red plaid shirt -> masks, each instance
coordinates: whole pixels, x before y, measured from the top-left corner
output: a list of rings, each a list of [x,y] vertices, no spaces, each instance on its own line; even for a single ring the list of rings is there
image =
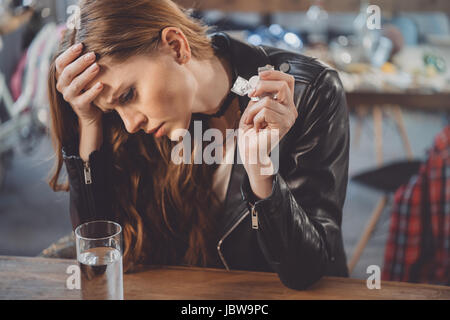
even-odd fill
[[[450,285],[450,126],[448,125],[435,138],[434,145],[428,152],[428,159],[421,167],[418,175],[412,177],[408,184],[402,186],[395,193],[388,238],[386,246],[382,276],[382,280],[416,282],[446,285]]]

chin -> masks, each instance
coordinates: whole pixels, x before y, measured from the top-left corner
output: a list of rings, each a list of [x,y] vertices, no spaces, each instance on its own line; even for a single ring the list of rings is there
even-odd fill
[[[185,135],[188,131],[190,126],[190,121],[191,117],[189,117],[183,122],[177,123],[172,127],[165,127],[166,131],[165,135],[172,141],[174,142],[178,142],[180,138],[180,135],[184,133]]]

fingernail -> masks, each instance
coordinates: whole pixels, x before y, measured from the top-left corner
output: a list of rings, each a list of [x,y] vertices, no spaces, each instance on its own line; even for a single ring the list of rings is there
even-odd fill
[[[97,71],[99,67],[97,63],[94,63],[93,65],[92,63],[91,70],[93,72]]]
[[[86,62],[87,61],[93,61],[95,58],[95,54],[92,52],[91,52],[85,55]]]
[[[102,83],[98,82],[97,82],[95,86],[95,90],[96,88],[97,90],[101,88],[102,87]]]
[[[72,47],[73,52],[74,51],[75,52],[81,51],[82,48],[82,44],[80,43],[76,44]]]

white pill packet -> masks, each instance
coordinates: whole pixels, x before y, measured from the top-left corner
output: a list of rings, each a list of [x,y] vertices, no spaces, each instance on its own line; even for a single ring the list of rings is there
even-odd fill
[[[255,89],[259,80],[259,76],[255,75],[256,76],[252,76],[249,80],[247,80],[239,76],[237,78],[231,89],[231,91],[241,96],[247,95],[250,92],[254,89]],[[263,71],[270,70],[274,70],[274,66],[270,65],[266,65],[266,66],[258,68],[258,74]],[[253,101],[258,101],[263,97],[251,97],[252,102]]]

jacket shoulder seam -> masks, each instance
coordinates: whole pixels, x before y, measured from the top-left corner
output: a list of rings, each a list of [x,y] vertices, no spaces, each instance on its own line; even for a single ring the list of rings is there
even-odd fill
[[[285,62],[291,63],[310,64],[316,64],[313,62],[317,61],[316,63],[317,71],[317,75],[313,78],[304,77],[295,73],[290,73],[296,77],[296,81],[298,81],[307,85],[313,85],[328,71],[336,71],[328,66],[321,63],[315,58],[307,56],[294,52],[290,52],[279,50],[275,50],[271,53],[269,53],[261,46],[257,46],[265,53],[269,60],[274,61],[272,60],[280,59],[280,57],[283,57]]]

